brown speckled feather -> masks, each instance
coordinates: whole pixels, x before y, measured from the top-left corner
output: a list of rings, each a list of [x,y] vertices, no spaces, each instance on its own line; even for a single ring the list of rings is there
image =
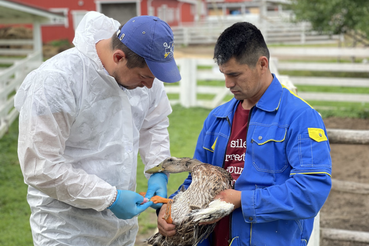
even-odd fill
[[[188,189],[180,192],[173,198],[171,210],[171,216],[176,227],[177,233],[172,237],[164,237],[158,232],[147,240],[147,243],[151,245],[164,246],[179,245],[177,246],[196,245],[209,235],[213,230],[216,224],[208,225],[199,225],[198,222],[194,222],[195,217],[194,213],[200,209],[208,208],[209,204],[218,193],[223,190],[232,188],[231,183],[232,178],[230,174],[222,168],[199,162],[198,160],[186,158],[179,159],[175,158],[176,160],[171,159],[170,161],[177,165],[180,164],[187,167],[187,171],[191,172],[192,176],[192,182]],[[223,217],[229,214],[232,211],[225,211],[224,214],[220,213],[214,214],[214,218],[210,215],[207,220],[211,220]],[[179,163],[174,163],[177,159]]]

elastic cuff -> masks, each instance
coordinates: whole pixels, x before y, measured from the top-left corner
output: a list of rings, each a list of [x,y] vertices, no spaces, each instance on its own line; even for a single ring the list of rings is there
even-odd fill
[[[243,216],[246,223],[257,223],[256,211],[255,204],[255,199],[256,193],[255,195],[255,190],[243,190],[241,194],[241,207]]]
[[[120,190],[116,190],[115,199],[113,199],[111,203],[108,207],[107,209],[111,209],[117,202],[119,198],[121,191]]]

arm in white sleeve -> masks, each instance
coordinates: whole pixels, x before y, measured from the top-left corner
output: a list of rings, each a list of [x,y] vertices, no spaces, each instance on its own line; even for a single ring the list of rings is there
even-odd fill
[[[51,71],[42,73],[33,72],[26,79],[17,93],[15,100],[15,106],[20,112],[19,129],[18,155],[25,182],[25,183],[58,200],[79,208],[90,208],[99,211],[103,210],[108,207],[114,198],[117,189],[95,175],[88,174],[84,170],[73,167],[70,161],[64,155],[65,148],[70,132],[71,127],[78,114],[75,95],[63,74]]]
[[[141,157],[145,166],[145,171],[153,167],[162,161],[170,156],[170,150],[169,135],[168,131],[169,121],[168,116],[172,111],[170,104],[163,85],[159,80],[154,82],[160,82],[151,88],[151,100],[150,104],[151,106],[148,113],[145,118],[142,127],[140,131],[140,144],[139,148]],[[150,175],[145,175],[148,177]]]

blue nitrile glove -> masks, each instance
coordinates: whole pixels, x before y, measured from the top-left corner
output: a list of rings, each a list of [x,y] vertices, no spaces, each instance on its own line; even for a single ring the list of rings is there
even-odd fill
[[[115,216],[121,219],[130,219],[139,214],[145,210],[153,204],[154,203],[150,201],[141,205],[142,204],[144,200],[143,196],[142,196],[135,192],[128,190],[118,190],[117,192],[117,196],[115,202],[109,207],[107,208],[110,209],[115,215]]]
[[[145,197],[149,199],[155,195],[165,198],[167,198],[167,186],[168,178],[166,174],[164,173],[156,173],[152,174],[148,181],[148,189],[146,193]],[[154,203],[150,206],[155,209],[156,209],[160,208],[163,204],[162,203],[154,204]]]

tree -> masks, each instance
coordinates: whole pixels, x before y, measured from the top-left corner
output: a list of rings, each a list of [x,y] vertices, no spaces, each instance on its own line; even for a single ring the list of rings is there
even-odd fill
[[[369,27],[368,23],[369,13],[369,0],[291,0],[291,7],[295,15],[296,21],[306,21],[311,23],[313,30],[324,33],[339,34],[344,34],[367,40],[369,36]]]

